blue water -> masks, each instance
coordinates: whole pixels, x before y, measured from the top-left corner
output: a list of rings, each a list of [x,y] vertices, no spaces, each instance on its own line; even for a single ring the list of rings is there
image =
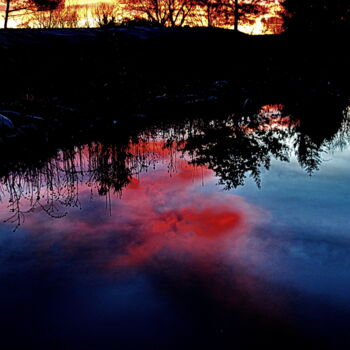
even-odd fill
[[[272,348],[319,347],[347,349],[350,345],[347,327],[350,321],[350,226],[349,222],[350,194],[350,148],[323,152],[321,167],[310,176],[299,164],[292,153],[289,163],[273,159],[269,170],[262,169],[260,189],[250,177],[243,186],[226,191],[212,171],[205,167],[192,167],[179,151],[177,155],[156,148],[153,155],[157,160],[153,166],[137,175],[122,192],[101,196],[96,193],[95,182],[85,175],[79,180],[78,199],[71,207],[56,202],[57,214],[49,215],[39,206],[24,214],[18,229],[16,221],[3,223],[0,229],[0,313],[1,337],[7,349],[24,346],[46,349],[145,349],[235,347],[244,348],[253,344],[267,344]],[[9,218],[8,196],[4,188],[0,217]],[[28,201],[21,198],[23,205],[28,207]]]

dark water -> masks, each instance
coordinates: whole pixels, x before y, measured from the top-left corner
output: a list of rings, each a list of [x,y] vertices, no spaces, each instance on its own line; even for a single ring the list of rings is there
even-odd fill
[[[333,135],[318,137],[306,132],[302,122],[280,113],[281,106],[264,106],[255,117],[229,118],[222,120],[192,120],[146,128],[126,142],[77,144],[73,148],[61,150],[52,158],[35,167],[20,165],[1,178],[1,218],[6,221],[0,227],[0,324],[1,340],[6,350],[19,345],[39,349],[93,349],[246,348],[250,346],[267,345],[273,348],[349,348],[348,328],[350,317],[350,181],[349,116],[346,110]]]

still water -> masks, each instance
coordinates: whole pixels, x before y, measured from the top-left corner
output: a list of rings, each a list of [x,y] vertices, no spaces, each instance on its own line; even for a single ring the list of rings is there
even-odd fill
[[[145,130],[126,144],[104,144],[93,142],[62,150],[40,167],[19,167],[1,179],[1,217],[4,221],[0,229],[0,314],[1,338],[7,349],[20,345],[42,349],[93,349],[246,348],[253,345],[268,345],[274,348],[349,348],[348,326],[350,321],[350,171],[349,122],[346,113],[337,133],[316,143],[301,127],[301,122],[282,115],[279,106],[265,106],[255,118],[189,121],[160,126]]]

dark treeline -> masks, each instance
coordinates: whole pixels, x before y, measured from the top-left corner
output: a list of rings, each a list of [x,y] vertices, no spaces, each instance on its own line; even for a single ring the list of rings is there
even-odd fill
[[[235,89],[233,98],[248,98],[258,90],[263,94],[266,86],[275,88],[277,94],[283,89],[295,95],[320,84],[328,86],[328,93],[335,95],[348,89],[348,68],[349,54],[335,38],[342,37],[348,33],[349,17],[349,6],[346,1],[316,0],[301,1],[295,0],[284,0],[283,5],[287,9],[284,13],[286,34],[271,36],[248,36],[238,32],[215,28],[177,28],[141,27],[114,28],[107,30],[90,29],[70,30],[16,30],[0,32],[0,61],[3,68],[0,90],[3,105],[11,105],[12,100],[31,113],[35,113],[36,105],[51,107],[55,105],[89,111],[98,108],[98,113],[124,109],[123,105],[141,106],[141,110],[155,96],[184,93],[188,86],[192,86],[190,93],[197,92],[218,80],[228,80]]]
[[[237,31],[241,25],[252,24],[262,16],[269,13],[272,20],[263,22],[266,31],[278,33],[281,29],[281,19],[277,0],[151,0],[119,0],[96,3],[95,6],[71,3],[65,4],[64,0],[2,0],[5,4],[5,15],[4,28],[7,28],[9,16],[17,15],[17,26],[25,28],[72,28],[97,26],[104,27],[128,26],[132,24],[141,24],[149,26],[164,27],[199,26],[232,28]]]
[[[44,106],[48,108],[48,115],[53,116],[57,108],[78,109],[83,113],[104,115],[120,111],[118,119],[122,117],[122,110],[135,108],[133,113],[143,113],[154,100],[166,99],[168,104],[173,100],[176,106],[181,96],[199,94],[209,96],[212,82],[226,80],[232,89],[227,97],[233,103],[261,95],[275,93],[277,101],[279,93],[293,95],[317,93],[320,85],[324,94],[345,97],[348,93],[348,53],[334,41],[325,42],[323,38],[307,41],[305,48],[298,39],[281,36],[264,36],[252,37],[230,31],[218,29],[192,28],[166,29],[157,28],[147,29],[138,28],[127,30],[84,30],[60,32],[50,31],[17,31],[0,35],[1,62],[3,67],[1,88],[2,108],[19,110],[32,114],[42,113]],[[232,47],[238,48],[232,54]]]
[[[283,14],[285,30],[291,34],[298,35],[311,35],[332,36],[334,40],[336,35],[344,38],[348,36],[350,29],[350,5],[348,1],[338,0],[283,0],[283,6],[285,10]]]
[[[349,23],[350,7],[347,1],[339,0],[203,0],[123,0],[97,4],[95,8],[87,8],[83,11],[73,4],[65,5],[64,0],[3,0],[4,6],[4,27],[7,27],[9,16],[24,17],[19,25],[25,28],[77,28],[83,26],[94,26],[108,28],[121,26],[144,25],[154,27],[168,27],[199,26],[232,28],[239,31],[240,26],[247,24],[251,25],[260,20],[265,31],[269,33],[280,33],[283,29],[290,33],[300,35],[310,34],[335,35],[346,35],[349,31]]]

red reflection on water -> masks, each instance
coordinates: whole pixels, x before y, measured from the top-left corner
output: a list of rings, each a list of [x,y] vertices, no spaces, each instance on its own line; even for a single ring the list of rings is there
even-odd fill
[[[207,191],[201,185],[203,181],[209,181],[213,176],[213,172],[205,167],[196,167],[191,165],[171,148],[165,148],[164,143],[158,142],[145,145],[141,145],[142,149],[154,153],[158,151],[158,156],[163,159],[171,159],[176,166],[174,171],[169,173],[167,164],[163,163],[161,169],[143,174],[139,180],[133,180],[131,184],[123,194],[123,199],[118,205],[121,221],[118,226],[123,229],[133,229],[135,235],[126,245],[123,253],[118,252],[108,265],[110,269],[139,265],[150,261],[160,255],[166,250],[174,256],[178,256],[184,253],[195,258],[211,255],[222,246],[224,238],[242,234],[248,230],[247,215],[242,206],[243,201],[239,197],[228,194]],[[133,147],[133,152],[140,153],[140,148]]]
[[[239,224],[241,214],[228,209],[226,211],[221,209],[217,210],[216,208],[207,208],[201,211],[197,211],[191,208],[186,208],[179,212],[180,217],[177,217],[178,221],[179,231],[185,231],[189,230],[195,232],[199,236],[210,238],[214,238],[223,234],[227,233],[228,230],[233,229]]]
[[[136,265],[153,258],[164,249],[170,250],[173,253],[185,252],[194,258],[206,256],[209,257],[223,244],[222,238],[228,236],[244,232],[244,226],[242,218],[243,214],[237,209],[226,207],[207,207],[201,210],[194,207],[180,208],[158,214],[151,212],[152,208],[149,207],[144,209],[145,218],[146,222],[138,233],[136,240],[129,243],[124,254],[116,257],[110,266],[114,268],[120,266]],[[195,206],[198,199],[191,202]]]
[[[90,203],[91,187],[82,183],[79,188],[80,198],[83,207],[89,204],[92,208],[88,211],[71,210],[66,218],[53,220],[37,213],[27,217],[26,227],[34,235],[38,235],[44,231],[55,231],[50,237],[59,241],[71,252],[78,251],[80,244],[85,246],[96,240],[102,241],[106,236],[121,235],[127,236],[123,249],[118,248],[113,254],[103,257],[107,266],[124,266],[143,263],[146,259],[151,259],[166,247],[174,251],[183,250],[195,256],[204,255],[218,248],[226,238],[243,234],[249,230],[250,222],[256,211],[241,198],[228,193],[208,190],[201,183],[212,182],[213,172],[205,167],[192,166],[174,146],[166,147],[163,140],[142,142],[136,145],[130,145],[130,153],[142,155],[145,159],[150,152],[162,160],[156,168],[140,174],[138,178],[132,178],[130,185],[124,190],[121,200],[117,194],[112,203],[112,216],[110,217],[105,209],[105,197],[96,197]],[[174,166],[169,171],[169,161]]]
[[[138,179],[133,178],[130,185],[123,191],[122,198],[117,194],[112,198],[112,215],[105,209],[106,197],[97,196],[90,202],[91,188],[85,184],[80,184],[80,201],[84,210],[72,209],[66,218],[54,220],[40,213],[33,213],[25,223],[25,227],[38,242],[37,247],[43,262],[49,268],[52,264],[70,256],[74,256],[75,265],[98,267],[103,273],[115,273],[125,269],[145,267],[158,270],[161,265],[164,273],[174,265],[181,265],[181,270],[191,274],[196,274],[202,280],[210,280],[217,286],[213,293],[223,294],[218,290],[231,278],[227,267],[234,264],[235,251],[239,250],[240,241],[262,217],[261,211],[246,202],[243,198],[213,187],[215,181],[213,172],[205,167],[197,167],[190,165],[186,159],[172,149],[165,148],[163,143],[147,144],[147,152],[151,151],[163,160],[156,168],[140,174]],[[52,248],[57,245],[64,249],[57,255],[50,253]],[[176,165],[171,172],[166,160],[170,158]],[[140,149],[134,146],[133,151],[142,153]],[[202,186],[203,182],[210,187]],[[243,283],[245,276],[239,282]],[[226,294],[230,293],[228,288]]]

